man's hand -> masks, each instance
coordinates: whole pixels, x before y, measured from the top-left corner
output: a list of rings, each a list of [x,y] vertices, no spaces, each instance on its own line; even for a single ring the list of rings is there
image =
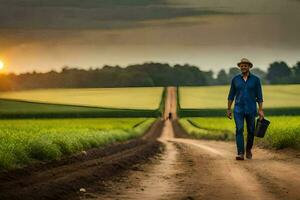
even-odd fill
[[[226,114],[229,119],[232,119],[232,114],[231,109],[227,109],[227,113]]]
[[[258,113],[260,121],[261,120],[264,118],[264,114],[263,110],[259,110]]]

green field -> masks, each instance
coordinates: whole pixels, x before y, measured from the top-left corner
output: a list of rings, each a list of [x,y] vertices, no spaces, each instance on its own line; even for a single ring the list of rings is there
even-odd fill
[[[265,147],[272,147],[280,149],[287,147],[292,147],[300,150],[300,116],[273,116],[268,118],[271,122],[267,132],[264,138],[256,138],[257,143]],[[235,125],[234,121],[229,119],[225,117],[198,117],[196,118],[183,118],[179,120],[182,127],[191,135],[197,138],[205,139],[228,140],[235,140]],[[247,132],[246,126],[245,124],[244,133],[246,137]]]
[[[4,92],[0,93],[0,98],[5,99],[22,100],[31,102],[50,103],[54,104],[73,105],[96,107],[107,108],[114,108],[137,109],[157,109],[159,106],[163,89],[162,87],[136,87],[134,88],[100,88],[78,89],[51,89],[31,90],[12,92]]]
[[[61,105],[57,104],[49,104],[39,103],[25,102],[12,100],[0,99],[0,118],[5,119],[28,118],[75,118],[98,117],[156,117],[161,116],[162,110],[162,106],[154,110],[146,109],[128,109],[106,108],[91,107],[81,106]]]
[[[68,155],[74,153],[90,148],[103,146],[118,141],[122,141],[141,136],[150,126],[154,122],[155,118],[125,118],[87,119],[44,119],[34,120],[29,119],[15,120],[0,120],[0,169],[8,169],[17,167],[21,167],[30,163],[38,161],[58,159],[64,155]]]
[[[192,87],[180,87],[178,90],[179,95],[178,99],[180,108],[178,110],[179,116],[183,117],[212,116],[224,116],[227,105],[227,99],[228,93],[230,86],[214,86]],[[300,115],[300,84],[296,85],[263,85],[263,94],[264,102],[263,104],[266,116],[277,115]],[[232,108],[235,106],[233,104]]]
[[[24,166],[33,162],[47,160],[59,159],[64,155],[69,155],[83,150],[106,145],[118,141],[124,141],[132,138],[141,136],[157,117],[161,116],[164,106],[165,89],[161,87],[157,88],[113,88],[91,89],[50,89],[0,93],[0,123],[0,169],[9,169]],[[49,118],[47,119],[21,119],[23,118]],[[49,119],[51,118],[75,118],[73,119]]]
[[[214,86],[192,87],[179,87],[180,101],[180,105],[182,109],[189,108],[207,109],[212,108],[214,109],[219,108],[225,108],[226,110],[227,104],[227,98],[230,87],[230,85],[226,86]],[[300,84],[296,85],[262,85],[263,90],[264,106],[266,108],[272,108],[295,107],[300,107]]]
[[[0,118],[75,118],[73,119],[28,119],[0,120],[0,169],[8,169],[25,166],[32,163],[47,160],[53,160],[87,149],[104,146],[117,141],[122,141],[141,136],[149,127],[154,122],[155,118],[161,116],[164,109],[166,90],[162,88],[113,88],[109,89],[66,89],[36,90],[4,93],[0,94]],[[179,89],[178,102],[179,107],[178,112],[180,117],[187,117],[179,119],[181,126],[190,134],[197,138],[223,140],[235,140],[235,122],[226,118],[225,113],[229,86],[209,86],[207,87],[183,87]],[[300,150],[300,87],[296,85],[278,85],[274,86],[263,86],[264,90],[265,110],[266,118],[270,119],[271,125],[265,138],[256,140],[257,144],[267,147],[284,148],[289,146]],[[114,118],[90,118],[88,117],[116,117]],[[297,116],[272,116],[274,115],[299,115]],[[195,118],[191,116],[206,116]],[[210,116],[223,116],[221,117],[208,117]]]
[[[57,93],[57,102],[53,102],[51,98],[55,97],[54,90],[49,90],[52,92],[47,93],[48,90],[28,91],[3,93],[0,96],[8,98],[0,99],[0,118],[65,118],[98,117],[157,117],[161,116],[164,109],[164,105],[165,89],[159,88],[148,88],[144,90],[150,93],[144,94],[141,88],[127,88],[125,89],[96,89],[100,91],[104,90],[107,92],[111,90],[109,95],[99,99],[98,105],[89,106],[90,97],[96,101],[96,97],[91,97],[92,93],[90,89],[77,89],[82,92],[87,91],[86,98],[81,95],[81,101],[85,101],[86,105],[72,105],[71,99],[77,98],[79,102],[80,98],[73,92],[74,98],[71,98],[71,89],[67,89],[65,90],[70,100],[70,103],[63,97],[63,93]],[[119,103],[119,107],[125,106],[125,101],[129,101],[129,98],[132,98],[128,108],[117,108],[100,106],[100,102],[107,106],[111,102],[110,107]],[[142,99],[145,109],[139,108],[130,108],[130,106]],[[42,103],[42,97],[48,97],[49,94],[49,103]],[[126,93],[127,90],[131,91],[127,97]],[[13,100],[13,98],[19,98],[19,100]],[[66,101],[59,101],[59,99],[63,99]],[[136,103],[141,107],[143,105]],[[21,97],[22,93],[25,95]],[[103,100],[107,101],[105,104]],[[32,94],[31,98],[28,97]],[[58,90],[62,92],[64,90]],[[118,90],[119,94],[116,94]]]

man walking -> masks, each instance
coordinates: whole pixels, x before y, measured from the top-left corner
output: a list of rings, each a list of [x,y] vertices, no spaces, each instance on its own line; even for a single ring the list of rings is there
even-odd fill
[[[259,78],[250,72],[250,67],[251,69],[253,65],[248,59],[244,58],[237,64],[241,71],[241,74],[236,75],[231,81],[231,85],[230,90],[228,95],[228,99],[227,118],[232,119],[231,105],[232,105],[234,99],[235,99],[234,112],[234,119],[236,127],[236,137],[237,153],[236,160],[244,160],[244,155],[245,151],[244,146],[244,138],[243,134],[244,130],[244,120],[246,120],[247,129],[248,135],[247,133],[246,154],[246,158],[250,159],[252,158],[252,154],[251,150],[253,145],[254,140],[255,118],[257,115],[257,109],[256,102],[258,103],[259,107],[258,113],[260,120],[264,118],[263,105],[263,100],[261,82]]]

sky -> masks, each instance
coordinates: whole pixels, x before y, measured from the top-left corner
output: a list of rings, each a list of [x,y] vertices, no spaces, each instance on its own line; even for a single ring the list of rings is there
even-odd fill
[[[135,64],[153,61],[172,64],[190,64],[198,66],[202,70],[212,70],[216,72],[222,68],[227,69],[234,67],[241,58],[245,57],[252,61],[255,67],[266,70],[271,62],[278,61],[285,61],[292,67],[300,58],[300,0],[84,0],[0,0],[0,59],[5,62],[4,72],[11,72],[20,73],[34,70],[42,72],[52,70],[59,70],[64,66],[86,68],[107,65],[119,65],[124,67],[130,64]]]

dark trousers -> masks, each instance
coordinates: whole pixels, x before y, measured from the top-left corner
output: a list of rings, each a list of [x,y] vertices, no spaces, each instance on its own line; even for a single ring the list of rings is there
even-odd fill
[[[248,134],[247,135],[247,139],[246,150],[251,150],[253,145],[254,139],[255,119],[255,114],[249,114],[241,112],[237,113],[238,112],[234,112],[234,117],[236,128],[236,137],[237,153],[239,154],[243,154],[245,153],[244,144],[244,134],[243,136],[244,128],[244,120],[246,120],[247,130]]]

